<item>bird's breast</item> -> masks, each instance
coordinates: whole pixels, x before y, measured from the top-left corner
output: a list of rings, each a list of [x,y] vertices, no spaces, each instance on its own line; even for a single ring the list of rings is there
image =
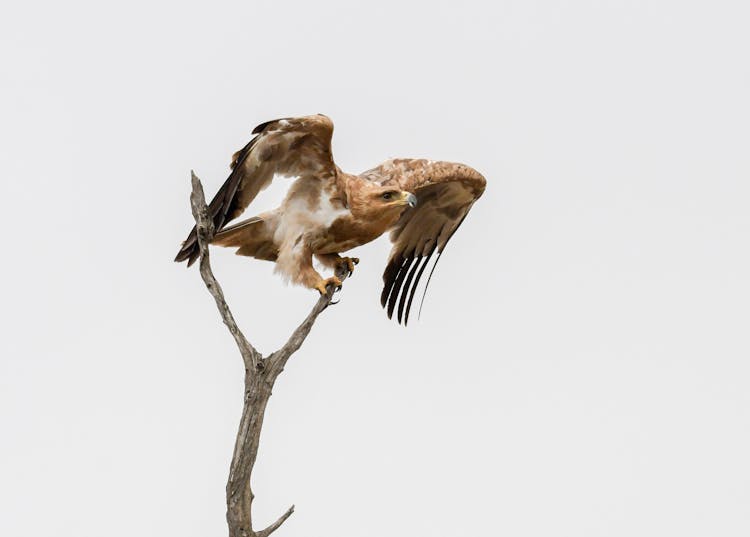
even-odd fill
[[[350,213],[336,218],[313,242],[313,251],[323,254],[344,252],[372,241],[384,233],[386,229],[374,222],[358,218]]]
[[[293,187],[281,208],[281,221],[275,236],[275,242],[296,247],[303,242],[309,246],[314,253],[321,254],[343,252],[372,241],[391,227],[399,214],[353,214],[348,207],[344,205],[342,198],[336,190],[321,188],[319,183],[311,182],[304,182],[300,180]]]

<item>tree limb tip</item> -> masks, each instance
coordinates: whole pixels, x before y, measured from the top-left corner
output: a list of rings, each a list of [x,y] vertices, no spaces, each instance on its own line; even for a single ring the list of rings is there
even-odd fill
[[[277,529],[293,514],[295,507],[293,504],[282,516],[273,523],[263,530],[257,532],[257,537],[267,537]]]

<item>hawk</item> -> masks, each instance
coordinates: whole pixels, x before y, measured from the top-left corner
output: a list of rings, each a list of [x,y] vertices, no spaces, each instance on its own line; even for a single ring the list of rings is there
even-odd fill
[[[407,324],[416,288],[433,254],[436,263],[447,244],[485,188],[486,181],[479,172],[463,164],[416,159],[392,159],[358,175],[345,174],[334,162],[331,149],[333,122],[323,115],[272,120],[258,126],[251,132],[256,135],[243,149],[233,155],[230,174],[209,205],[209,214],[217,232],[210,243],[237,249],[236,254],[275,262],[277,271],[289,280],[325,294],[327,286],[341,287],[338,277],[323,278],[313,267],[313,257],[327,268],[345,268],[351,273],[359,260],[338,254],[369,242],[389,231],[393,246],[383,277],[381,303],[391,319],[395,310],[399,323]],[[280,207],[229,226],[249,205],[258,194],[271,183],[274,177],[295,178]],[[174,260],[190,266],[200,255],[194,226]]]

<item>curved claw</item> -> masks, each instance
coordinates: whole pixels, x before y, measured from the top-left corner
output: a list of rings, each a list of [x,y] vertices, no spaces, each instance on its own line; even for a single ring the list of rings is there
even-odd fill
[[[338,259],[337,263],[339,267],[341,267],[347,270],[349,276],[353,275],[355,265],[359,264],[359,259],[357,258],[343,257]]]
[[[334,287],[334,293],[341,289],[342,283],[340,279],[334,276],[326,279],[322,279],[313,287],[322,295],[327,295],[328,291],[327,287],[330,285]]]
[[[360,260],[358,259],[360,258],[346,258],[350,261],[349,268],[349,276],[351,276],[352,275],[354,270],[354,266],[358,265]]]

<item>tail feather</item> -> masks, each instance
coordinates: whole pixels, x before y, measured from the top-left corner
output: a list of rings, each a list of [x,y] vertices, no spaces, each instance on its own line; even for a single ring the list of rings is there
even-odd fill
[[[258,227],[254,225],[264,221],[262,217],[256,216],[231,226],[229,226],[216,234],[211,242],[213,244],[227,247],[240,246],[242,245],[242,239],[254,230],[250,228]]]
[[[278,249],[273,240],[278,218],[272,213],[260,216],[256,216],[228,227],[216,234],[211,243],[217,245],[227,247],[238,247],[237,254],[264,260],[275,261],[278,255]]]
[[[192,265],[200,255],[199,246],[197,240],[197,232],[195,227],[194,227],[182,245],[174,260],[176,262],[187,261],[187,265],[188,267]]]

